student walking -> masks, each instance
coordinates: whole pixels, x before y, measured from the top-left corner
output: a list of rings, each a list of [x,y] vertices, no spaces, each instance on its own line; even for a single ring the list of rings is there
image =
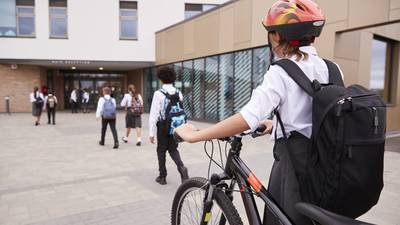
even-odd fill
[[[88,108],[90,97],[90,95],[88,91],[86,90],[88,89],[83,89],[82,99],[83,113],[89,113]]]
[[[311,224],[310,220],[298,213],[294,207],[295,203],[301,201],[299,185],[290,160],[289,155],[296,155],[297,163],[304,171],[312,130],[312,99],[291,77],[280,65],[271,65],[265,76],[262,84],[254,90],[250,100],[240,112],[206,129],[199,131],[192,125],[186,124],[176,129],[177,133],[185,140],[189,142],[195,142],[231,136],[249,129],[254,130],[262,123],[267,127],[265,133],[270,133],[274,128],[276,141],[274,148],[274,156],[275,160],[271,173],[268,189],[275,201],[296,224],[303,225]],[[316,3],[310,0],[278,0],[271,8],[266,15],[262,25],[267,29],[269,43],[273,54],[270,61],[274,62],[279,59],[288,59],[297,65],[311,81],[316,80],[323,85],[329,83],[328,65],[318,55],[316,49],[311,45],[321,33],[325,20],[321,10]],[[275,111],[284,122],[283,126],[285,134],[275,126],[273,128],[271,120],[266,120]],[[286,146],[297,146],[287,150]],[[264,217],[269,211],[265,210]]]
[[[78,90],[75,88],[74,88],[71,93],[70,95],[71,111],[73,113],[78,113]]]
[[[41,125],[40,124],[40,120],[43,106],[44,102],[44,98],[42,93],[40,93],[38,87],[34,87],[32,93],[30,93],[30,101],[32,104],[32,114],[34,118],[35,122],[35,126]]]
[[[178,145],[172,135],[172,129],[186,122],[186,116],[183,111],[182,99],[183,99],[182,93],[176,89],[173,85],[176,79],[176,72],[171,68],[167,67],[163,67],[158,70],[158,77],[162,83],[162,88],[155,92],[152,101],[149,119],[149,134],[151,143],[155,144],[155,135],[157,135],[157,152],[159,167],[159,175],[156,179],[156,182],[162,185],[166,184],[167,169],[166,168],[166,152],[168,151],[171,157],[175,163],[180,174],[182,182],[188,178],[188,171],[181,159],[178,149]],[[175,112],[174,116],[170,113]]]
[[[107,128],[108,124],[109,125],[112,132],[113,137],[114,141],[114,146],[112,147],[116,150],[119,146],[118,138],[116,128],[116,103],[115,99],[110,96],[111,91],[109,87],[104,87],[102,91],[103,91],[103,97],[99,98],[97,106],[96,116],[96,120],[99,120],[101,118],[102,123],[101,134],[101,138],[99,142],[100,146],[104,146],[105,142],[105,136]]]
[[[51,124],[51,118],[52,120],[52,124],[54,125],[56,124],[55,121],[56,107],[58,103],[56,96],[54,96],[52,92],[48,92],[50,93],[45,97],[44,106],[44,107],[47,111],[48,120],[48,124]]]
[[[143,113],[143,101],[142,97],[136,90],[134,85],[131,83],[128,87],[128,93],[125,94],[122,100],[120,105],[126,109],[125,124],[126,122],[126,135],[122,138],[123,142],[127,143],[132,128],[137,130],[136,131],[137,139],[136,146],[141,146],[141,133],[142,121],[141,116]]]

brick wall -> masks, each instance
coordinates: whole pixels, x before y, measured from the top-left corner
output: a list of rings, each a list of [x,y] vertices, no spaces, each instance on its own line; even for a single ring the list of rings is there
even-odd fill
[[[29,100],[29,95],[33,90],[34,85],[39,87],[41,83],[40,79],[41,75],[41,71],[40,67],[32,66],[18,65],[18,68],[14,70],[10,68],[10,65],[0,64],[0,112],[5,112],[5,105],[4,96],[10,96],[10,104],[11,112],[30,112],[32,108],[31,104]]]

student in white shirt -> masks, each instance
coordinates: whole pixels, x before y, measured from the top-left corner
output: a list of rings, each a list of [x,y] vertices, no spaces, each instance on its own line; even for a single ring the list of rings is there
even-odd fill
[[[83,109],[83,113],[87,113],[89,112],[88,110],[88,106],[90,98],[90,95],[87,89],[83,89],[82,100]]]
[[[285,129],[289,138],[286,140],[282,139],[282,133],[278,131],[275,147],[277,157],[272,169],[268,189],[275,201],[296,224],[312,224],[309,220],[296,211],[294,204],[300,200],[299,187],[285,147],[285,142],[298,148],[290,149],[294,154],[304,156],[307,152],[310,141],[312,122],[312,98],[298,86],[279,65],[272,65],[267,72],[261,85],[254,90],[250,100],[240,112],[206,129],[198,131],[194,126],[189,124],[183,125],[175,130],[184,140],[190,143],[235,135],[249,129],[254,130],[262,123],[267,127],[265,133],[269,133],[277,128],[272,126],[272,121],[267,119],[277,107],[283,121]],[[316,3],[310,0],[293,0],[287,1],[279,0],[271,7],[262,23],[268,31],[269,44],[276,58],[287,58],[293,61],[300,67],[310,80],[316,79],[321,83],[328,83],[329,78],[327,65],[317,54],[316,49],[311,45],[322,30],[325,20],[321,10]],[[305,166],[304,161],[298,163]],[[289,18],[297,18],[297,20]]]
[[[40,125],[40,121],[43,105],[44,101],[44,97],[42,93],[40,93],[38,87],[34,87],[32,93],[30,93],[30,101],[32,104],[32,114],[35,120],[35,126],[36,126]]]
[[[153,98],[150,111],[149,120],[149,135],[151,143],[155,144],[155,135],[157,135],[157,153],[159,165],[159,175],[156,179],[156,182],[162,185],[166,185],[166,178],[167,174],[166,165],[166,152],[168,151],[171,157],[177,166],[179,174],[180,173],[182,182],[188,178],[188,170],[184,165],[181,159],[180,155],[178,151],[178,145],[172,136],[171,136],[166,132],[164,132],[164,129],[159,129],[161,124],[159,123],[161,116],[164,112],[166,107],[167,101],[165,93],[173,95],[178,91],[181,102],[183,98],[182,93],[177,90],[173,85],[176,79],[176,75],[175,71],[171,68],[167,67],[161,67],[157,72],[157,73],[162,85],[161,89],[155,92]]]
[[[101,138],[99,142],[100,145],[103,146],[105,145],[105,136],[107,128],[108,124],[109,125],[112,132],[113,137],[114,141],[114,145],[113,147],[114,149],[118,149],[119,145],[117,133],[116,128],[116,103],[115,99],[110,96],[111,92],[110,88],[108,87],[104,87],[103,90],[103,97],[100,97],[98,101],[96,113],[96,120],[99,120],[101,117],[102,123],[101,134]]]
[[[141,131],[142,123],[141,116],[143,112],[143,99],[141,95],[137,92],[134,85],[130,84],[128,87],[128,93],[125,94],[120,104],[121,106],[125,108],[126,112],[125,120],[126,128],[126,136],[122,137],[123,142],[127,143],[132,128],[136,130],[137,138],[136,146],[140,146],[141,144]]]
[[[78,97],[77,92],[79,91],[75,88],[74,88],[71,93],[70,95],[71,111],[73,113],[78,113]]]
[[[50,91],[48,95],[45,98],[44,102],[44,106],[43,108],[47,110],[48,120],[48,124],[51,124],[51,118],[54,126],[56,124],[55,121],[56,107],[58,103],[56,96],[54,96],[52,91]]]

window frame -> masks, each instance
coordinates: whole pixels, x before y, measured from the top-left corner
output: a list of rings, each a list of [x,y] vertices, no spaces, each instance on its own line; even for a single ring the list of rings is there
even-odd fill
[[[396,76],[396,74],[394,74],[395,70],[396,62],[395,64],[396,55],[395,57],[396,51],[395,52],[396,45],[396,41],[392,40],[388,38],[377,35],[374,34],[373,37],[372,41],[376,40],[379,41],[384,42],[386,45],[385,67],[384,74],[384,87],[382,91],[383,92],[378,92],[382,97],[388,105],[394,105],[396,102],[396,95],[395,91],[396,89],[397,88],[393,87]],[[371,74],[372,76],[372,71],[370,71],[370,80],[372,79]]]
[[[136,9],[128,8],[121,8],[121,2],[125,2],[123,1],[119,1],[119,40],[132,40],[137,41],[138,39],[139,34],[138,11],[138,2],[134,1],[131,1],[136,3]],[[130,37],[122,36],[122,22],[125,21],[131,21],[136,22],[136,37]],[[122,10],[126,11],[135,12],[136,12],[136,16],[122,16],[121,13]]]
[[[36,22],[35,20],[36,16],[35,11],[35,6],[21,5],[16,5],[16,37],[33,38],[37,37],[36,36]],[[26,35],[20,34],[20,30],[19,21],[20,18],[33,18],[33,34],[29,35]],[[33,13],[19,13],[19,11],[17,11],[21,8],[28,8],[33,10]]]
[[[61,6],[49,6],[49,38],[52,39],[68,39],[68,6],[63,7]],[[65,36],[63,35],[52,35],[52,26],[51,24],[52,18],[60,19],[65,18],[66,24],[66,32]],[[54,17],[51,13],[51,9],[65,9],[65,16],[60,16],[60,14],[56,14],[59,15]]]

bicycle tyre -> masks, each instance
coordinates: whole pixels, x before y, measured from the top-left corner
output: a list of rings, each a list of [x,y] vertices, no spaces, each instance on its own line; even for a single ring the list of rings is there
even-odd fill
[[[194,177],[189,179],[180,185],[174,197],[171,213],[171,225],[186,225],[184,224],[180,224],[180,218],[181,214],[182,204],[187,195],[193,189],[197,189],[201,188],[206,191],[207,189],[207,179],[200,177]],[[218,205],[226,219],[230,225],[244,225],[235,207],[232,202],[225,193],[218,189],[213,192],[214,200]]]

